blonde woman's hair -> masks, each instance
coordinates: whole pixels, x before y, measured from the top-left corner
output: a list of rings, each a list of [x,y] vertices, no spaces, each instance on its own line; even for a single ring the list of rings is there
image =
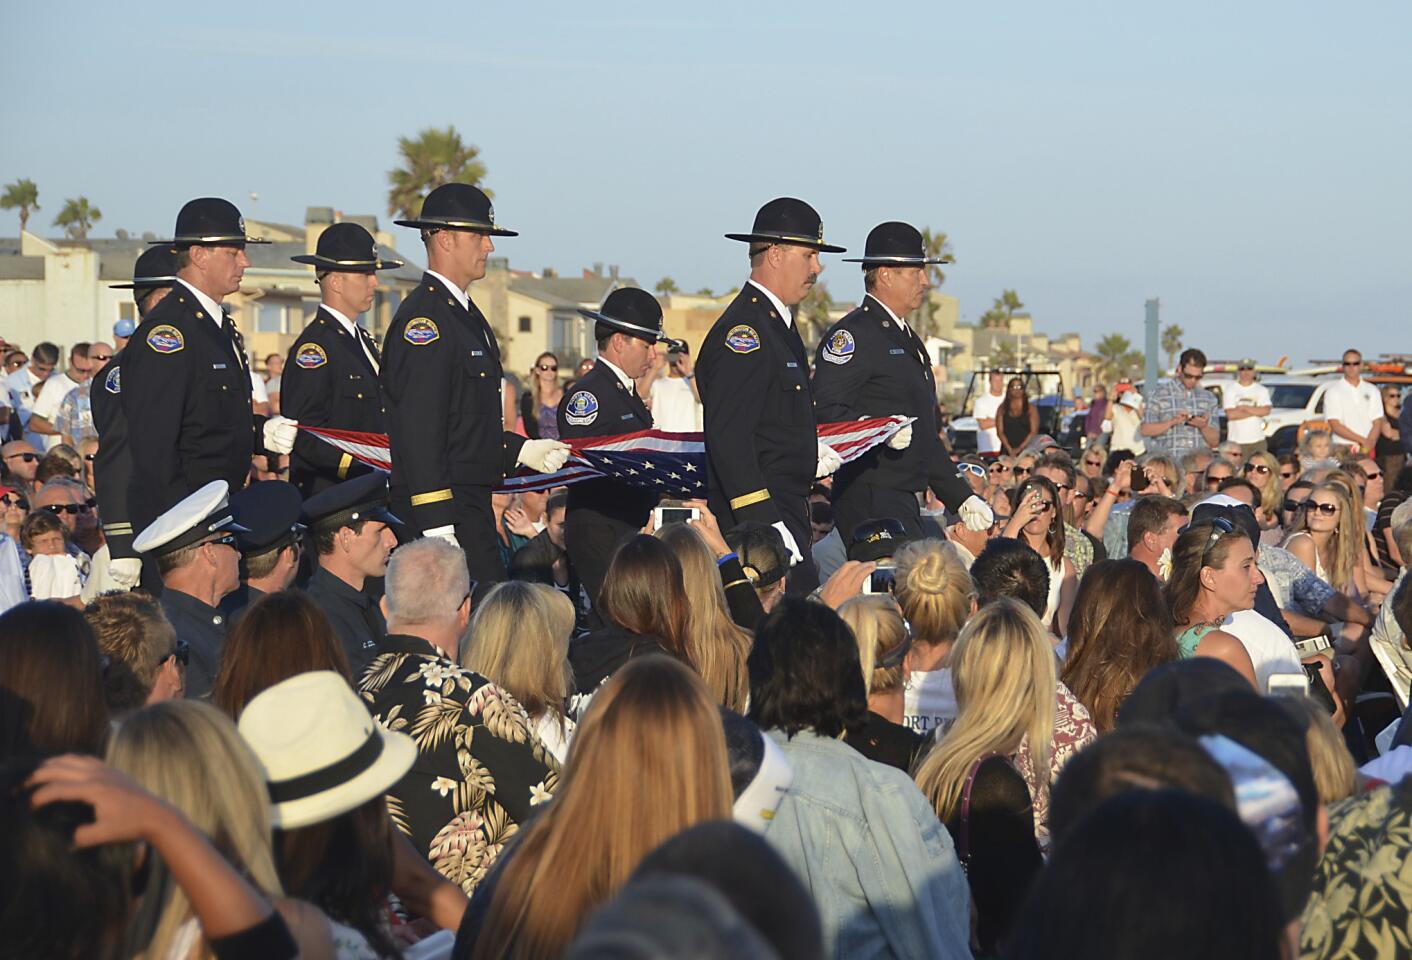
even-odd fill
[[[749,683],[746,662],[753,643],[751,633],[735,624],[731,618],[719,570],[710,549],[699,533],[685,524],[670,524],[655,533],[675,554],[681,566],[688,605],[686,643],[688,657],[718,703],[738,713],[744,713],[749,693]]]
[[[1311,697],[1277,697],[1279,705],[1307,727],[1306,743],[1320,804],[1330,805],[1353,796],[1357,787],[1357,767],[1340,731],[1327,711]]]
[[[964,784],[973,763],[990,753],[1010,757],[1028,739],[1038,788],[1047,786],[1056,706],[1056,660],[1047,632],[1033,610],[1011,598],[1003,598],[981,608],[961,632],[950,658],[958,709],[956,721],[923,760],[913,777],[944,822],[956,813]]]
[[[896,566],[894,594],[904,616],[912,628],[914,643],[932,645],[955,640],[968,618],[976,589],[969,572],[952,545],[939,539],[924,539],[906,544],[893,556]]]
[[[562,593],[548,585],[511,580],[495,586],[477,607],[461,650],[460,665],[483,676],[513,695],[534,719],[546,713],[563,726],[565,700],[572,688],[572,671],[568,661],[568,644],[576,620],[572,602]]]
[[[268,897],[283,894],[272,852],[271,829],[265,781],[255,757],[232,721],[216,708],[198,701],[169,700],[143,708],[127,717],[110,738],[106,760],[129,776],[140,786],[178,809],[209,838],[219,853]],[[185,895],[157,859],[147,893],[163,905],[149,928],[134,931],[136,956],[158,960],[167,957],[181,926],[194,915]]]
[[[1355,581],[1355,572],[1361,562],[1364,545],[1365,528],[1361,509],[1357,508],[1356,487],[1350,496],[1349,486],[1333,477],[1311,489],[1307,503],[1317,493],[1324,492],[1333,496],[1340,508],[1337,523],[1323,549],[1315,547],[1328,574],[1328,583],[1340,591],[1347,590]],[[1310,509],[1306,506],[1296,524],[1296,531],[1309,531]]]
[[[1259,502],[1255,505],[1257,510],[1262,513],[1267,521],[1273,520],[1277,522],[1279,518],[1284,495],[1280,482],[1279,462],[1274,455],[1264,451],[1260,451],[1249,456],[1246,460],[1247,465],[1257,463],[1268,468],[1263,484],[1257,485],[1255,478],[1259,475],[1246,471],[1245,478],[1255,486],[1259,494]]]
[[[859,595],[848,600],[838,608],[837,613],[850,628],[858,645],[860,666],[868,694],[887,692],[902,687],[905,679],[904,660],[899,658],[892,667],[880,667],[876,664],[891,653],[895,658],[899,648],[910,648],[911,642],[907,625],[895,600],[888,595]]]
[[[731,818],[732,793],[723,733],[718,710],[702,680],[688,667],[661,654],[629,659],[597,693],[577,731],[555,800],[521,832],[514,857],[506,862],[473,954],[474,958],[544,958],[561,956],[589,914],[616,894],[646,854],[668,838],[702,821]]]

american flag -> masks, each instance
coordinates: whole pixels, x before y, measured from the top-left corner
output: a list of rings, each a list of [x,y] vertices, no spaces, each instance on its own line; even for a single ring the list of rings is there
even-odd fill
[[[674,433],[652,430],[580,440],[571,443],[573,451],[564,469],[546,474],[527,472],[505,480],[496,490],[505,493],[545,490],[591,478],[612,477],[630,485],[651,489],[673,498],[689,499],[706,497],[706,458],[704,438],[701,433]],[[855,460],[914,420],[906,416],[887,417],[818,425],[818,440],[831,446],[845,463]],[[299,425],[299,429],[316,436],[366,464],[383,471],[390,471],[392,459],[385,434],[355,432]]]

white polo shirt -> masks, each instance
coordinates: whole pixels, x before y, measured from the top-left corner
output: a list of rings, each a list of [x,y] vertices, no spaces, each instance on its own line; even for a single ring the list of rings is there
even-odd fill
[[[1271,397],[1268,389],[1260,382],[1253,382],[1249,385],[1242,385],[1238,381],[1224,388],[1223,394],[1224,408],[1228,410],[1241,407],[1262,407],[1271,405]],[[1265,421],[1263,417],[1246,417],[1238,419],[1229,420],[1228,439],[1233,442],[1243,444],[1257,443],[1264,438]]]
[[[1350,384],[1346,378],[1341,377],[1327,388],[1323,396],[1323,413],[1325,418],[1338,421],[1357,434],[1367,437],[1375,420],[1385,417],[1380,391],[1373,384],[1361,379],[1357,385]],[[1351,446],[1352,442],[1336,433],[1333,437],[1333,442]]]

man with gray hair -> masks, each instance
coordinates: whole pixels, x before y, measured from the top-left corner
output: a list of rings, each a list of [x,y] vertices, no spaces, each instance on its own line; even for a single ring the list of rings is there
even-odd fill
[[[1387,594],[1370,633],[1370,645],[1375,658],[1386,674],[1401,708],[1407,710],[1412,692],[1412,652],[1406,647],[1406,636],[1394,613],[1395,599],[1404,585],[1409,567],[1412,563],[1412,499],[1401,504],[1394,510],[1390,519],[1390,529],[1403,563],[1397,582]]]
[[[550,799],[557,786],[558,762],[534,735],[527,712],[513,697],[480,675],[457,665],[459,648],[470,619],[472,585],[462,549],[440,538],[429,536],[398,548],[388,562],[382,606],[388,632],[358,686],[375,720],[387,728],[412,734],[419,756],[409,772],[387,792],[393,820],[437,870],[470,895],[492,867],[504,841],[528,820],[533,808]]]

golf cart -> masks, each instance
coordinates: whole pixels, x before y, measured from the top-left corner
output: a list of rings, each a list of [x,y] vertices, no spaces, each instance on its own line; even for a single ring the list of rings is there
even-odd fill
[[[1026,393],[1039,415],[1038,434],[1049,434],[1068,449],[1071,439],[1063,434],[1072,433],[1068,413],[1072,412],[1072,401],[1064,398],[1062,374],[1057,369],[996,368],[972,372],[956,416],[952,420],[947,432],[955,454],[973,453],[977,450],[976,434],[977,424],[973,411],[975,399],[988,389],[988,377],[991,372],[999,372],[1007,384],[1012,377],[1019,377],[1024,384]]]

